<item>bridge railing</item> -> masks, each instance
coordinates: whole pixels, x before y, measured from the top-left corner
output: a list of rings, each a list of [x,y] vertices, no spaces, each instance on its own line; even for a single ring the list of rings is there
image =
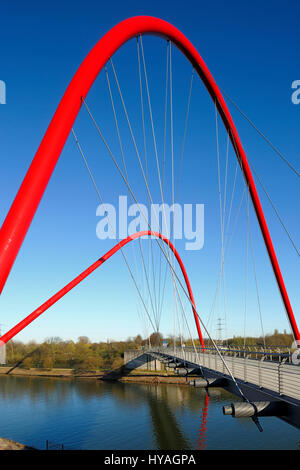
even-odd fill
[[[276,350],[272,349],[263,349],[261,350],[248,347],[244,349],[235,349],[220,347],[219,350],[220,353],[225,356],[230,356],[239,357],[260,360],[263,356],[265,360],[276,362],[281,362],[285,359],[287,363],[292,363],[292,353],[291,349],[287,348],[276,348]],[[155,348],[158,351],[167,353],[174,351],[174,347],[171,346],[167,347]],[[215,348],[206,347],[204,353],[208,354],[219,355]],[[187,352],[194,352],[195,348],[187,346],[182,349]],[[202,348],[196,347],[197,353],[203,353]],[[155,349],[147,347],[146,349],[154,350]],[[176,351],[177,350],[182,348],[175,347]]]
[[[243,380],[245,382],[256,384],[261,388],[265,388],[293,398],[300,399],[300,365],[287,362],[290,358],[290,354],[281,354],[281,358],[279,361],[280,353],[272,353],[272,357],[277,354],[277,360],[266,360],[270,353],[260,352],[260,357],[256,360],[252,356],[254,351],[225,350],[221,350],[227,365],[235,378]],[[228,371],[215,349],[200,350],[196,352],[191,348],[157,348],[155,351],[160,354],[168,355],[173,360],[179,359],[184,364],[199,365],[207,369],[226,375],[228,375]],[[239,356],[237,352],[242,352],[243,356]]]

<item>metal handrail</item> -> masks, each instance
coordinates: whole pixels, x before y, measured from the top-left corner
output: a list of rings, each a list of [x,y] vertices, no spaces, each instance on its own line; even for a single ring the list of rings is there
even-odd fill
[[[220,347],[219,352],[224,355],[238,354],[243,357],[249,356],[248,357],[253,360],[250,356],[256,355],[256,359],[258,360],[257,356],[266,358],[269,358],[271,362],[272,360],[277,359],[280,363],[283,358],[291,362],[292,356],[292,352],[281,352],[263,351],[247,349],[229,349]],[[166,347],[152,348],[145,347],[144,350],[155,349],[160,352],[168,353],[169,352],[174,352],[174,346]],[[197,352],[203,354],[217,354],[216,348],[210,348],[208,347],[203,351],[201,347],[197,348]],[[186,351],[196,351],[193,347],[189,346],[185,346],[184,349]],[[175,350],[181,350],[181,347],[176,347]]]
[[[283,352],[260,351],[259,350],[231,349],[229,349],[225,348],[219,347],[221,348],[218,348],[221,353],[238,353],[250,355],[254,354],[262,356],[282,357],[286,358],[290,358],[292,355],[291,353]],[[207,353],[216,352],[216,348],[207,348],[203,351],[202,352],[202,348],[197,348],[198,351],[202,353]],[[193,350],[193,348],[188,346],[189,347],[185,347],[185,350]],[[169,348],[164,348],[167,349]]]

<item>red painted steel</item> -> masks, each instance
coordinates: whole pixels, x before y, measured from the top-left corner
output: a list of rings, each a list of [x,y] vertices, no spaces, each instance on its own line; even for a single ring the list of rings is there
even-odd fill
[[[128,40],[141,34],[153,34],[169,39],[179,48],[195,68],[216,105],[220,115],[228,132],[240,165],[248,185],[254,207],[279,289],[295,339],[300,340],[300,335],[281,272],[253,178],[247,159],[235,126],[224,99],[205,63],[193,45],[179,30],[169,23],[157,18],[145,16],[140,16],[127,19],[118,24],[102,37],[90,52],[80,66],[69,85],[57,109],[28,171],[0,231],[0,292],[1,292],[47,185],[82,103],[95,79],[110,57]]]
[[[195,303],[191,286],[185,267],[177,251],[168,238],[157,232],[147,231],[140,231],[128,237],[117,244],[103,256],[64,287],[55,294],[49,299],[0,338],[0,348],[2,344],[7,342],[49,308],[66,294],[117,252],[124,246],[131,241],[144,236],[154,236],[164,241],[169,247],[174,254],[183,274],[188,291],[189,297],[191,301],[193,313],[199,338],[203,351],[205,348],[204,343],[198,317],[197,312],[195,307]]]

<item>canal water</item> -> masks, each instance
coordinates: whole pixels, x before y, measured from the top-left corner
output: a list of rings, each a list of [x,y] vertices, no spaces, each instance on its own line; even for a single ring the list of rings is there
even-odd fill
[[[260,433],[252,421],[245,419],[236,419],[222,414],[222,406],[237,399],[230,394],[217,389],[211,390],[208,398],[203,390],[187,386],[161,384],[157,385],[110,383],[91,380],[70,380],[34,377],[0,376],[0,437],[9,438],[40,449],[45,449],[47,440],[57,444],[63,444],[66,449],[179,449],[300,449],[300,431],[276,418],[260,418],[264,431]]]

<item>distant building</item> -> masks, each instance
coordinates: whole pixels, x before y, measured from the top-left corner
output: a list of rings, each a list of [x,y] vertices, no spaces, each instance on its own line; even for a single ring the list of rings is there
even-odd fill
[[[2,365],[6,364],[6,345],[5,343],[1,346],[0,344],[0,365]]]
[[[4,81],[0,80],[0,104],[6,104],[6,85]]]

